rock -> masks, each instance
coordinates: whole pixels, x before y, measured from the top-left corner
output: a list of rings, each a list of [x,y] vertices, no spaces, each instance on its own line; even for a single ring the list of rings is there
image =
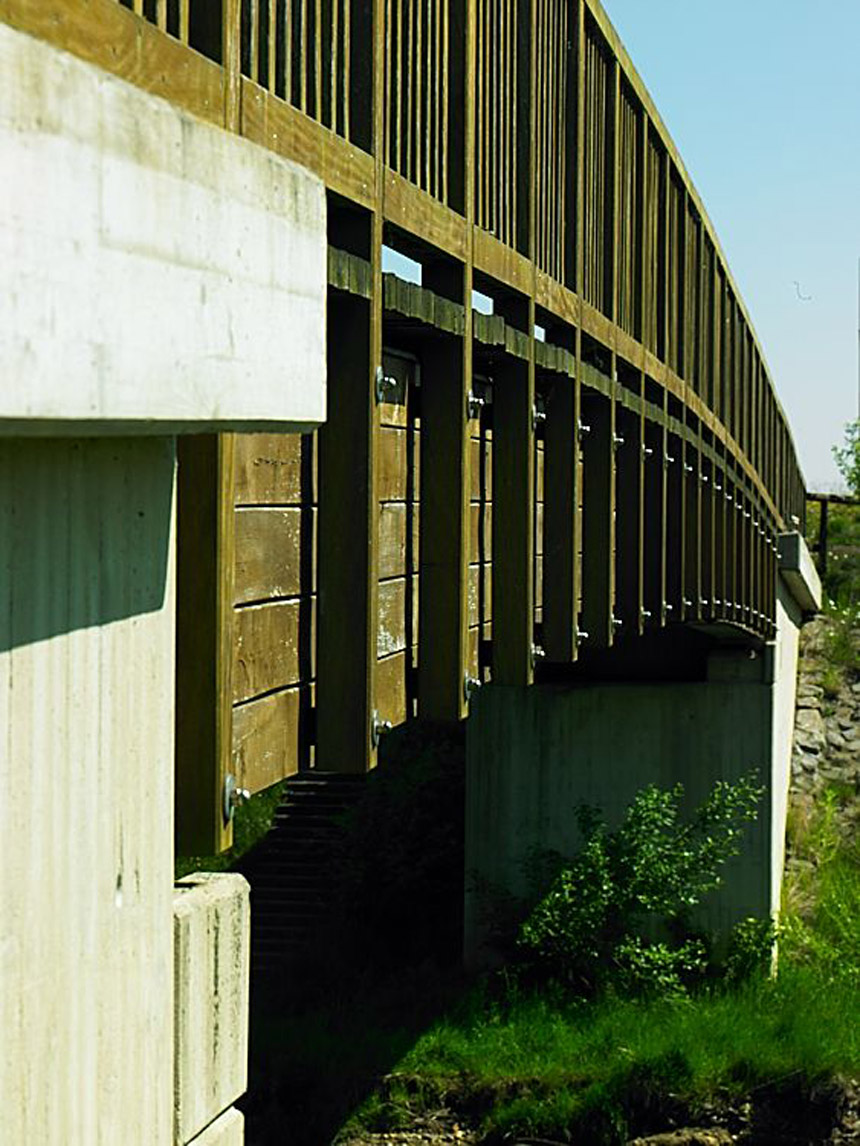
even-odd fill
[[[796,713],[795,728],[795,734],[802,733],[813,736],[817,739],[823,738],[825,730],[824,721],[820,712],[816,709],[801,709]]]
[[[827,730],[826,737],[827,744],[834,748],[839,749],[844,748],[846,743],[845,737],[836,729],[831,728]]]
[[[682,1129],[641,1138],[631,1139],[627,1146],[731,1146],[735,1138],[726,1130],[717,1128],[715,1129]]]

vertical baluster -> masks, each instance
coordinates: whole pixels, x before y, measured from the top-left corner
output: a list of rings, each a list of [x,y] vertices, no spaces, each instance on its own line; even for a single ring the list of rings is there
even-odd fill
[[[415,64],[413,54],[414,21],[413,8],[414,0],[405,0],[407,7],[407,47],[406,70],[406,105],[405,128],[405,146],[406,150],[404,166],[402,172],[409,180],[413,178],[412,140],[413,136],[413,92]]]
[[[435,0],[435,20],[434,63],[435,67],[434,80],[434,118],[435,130],[433,195],[438,199],[442,197],[441,169],[442,163],[442,101],[443,97],[442,54],[443,21],[442,16],[444,0]]]
[[[427,8],[427,27],[424,32],[424,190],[431,191],[432,187],[430,179],[432,152],[432,85],[430,81],[433,70],[433,29],[432,22],[433,0],[423,0]]]
[[[500,58],[499,111],[500,115],[499,138],[499,187],[498,192],[500,208],[499,213],[499,238],[504,242],[508,242],[507,227],[507,126],[508,86],[509,74],[507,52],[506,0],[497,0],[499,37],[497,52]]]
[[[139,16],[143,16],[143,0],[133,0],[133,10],[135,14]]]
[[[404,110],[403,87],[403,55],[405,48],[405,38],[403,34],[403,0],[396,0],[395,8],[397,22],[395,31],[393,35],[393,48],[396,58],[395,85],[396,89],[395,110],[394,165],[396,171],[403,173],[403,118]]]
[[[302,112],[307,112],[308,62],[308,51],[307,6],[311,0],[298,0],[300,7],[300,28],[298,62],[300,73],[300,100],[299,105]]]
[[[259,25],[259,0],[250,0],[250,77],[253,82],[258,82]]]
[[[344,7],[343,16],[343,110],[344,136],[346,140],[350,140],[351,76],[351,0],[343,0]]]
[[[270,93],[275,94],[276,90],[277,48],[277,0],[269,0],[268,37],[268,89]]]
[[[422,176],[422,157],[426,144],[423,121],[423,89],[424,85],[423,58],[423,42],[424,38],[423,19],[423,0],[414,0],[416,15],[415,92],[415,109],[416,113],[415,136],[415,163],[414,180],[417,186],[423,187]]]
[[[284,97],[287,103],[292,103],[292,59],[293,37],[292,8],[292,0],[284,0],[283,15],[283,26],[282,30],[284,63]]]
[[[315,98],[314,117],[322,123],[322,0],[315,0],[314,21],[314,64]]]
[[[519,67],[517,30],[518,12],[517,0],[509,0],[511,17],[511,52],[512,98],[511,149],[512,161],[511,165],[512,215],[512,245],[517,246],[518,168],[518,114],[519,92]]]
[[[158,28],[163,32],[167,32],[167,0],[157,0],[156,7],[156,23]]]
[[[442,0],[443,21],[442,30],[442,76],[443,92],[442,115],[442,200],[447,203],[448,199],[448,88],[449,66],[448,36],[449,0]],[[472,165],[472,156],[467,156],[468,164]]]
[[[339,8],[340,0],[331,0],[332,21],[330,75],[330,118],[332,131],[338,133],[338,76],[339,54]],[[385,163],[389,165],[390,155],[390,139],[387,127],[390,104],[390,44],[391,0],[386,0],[386,38],[384,92],[386,126],[384,146]]]
[[[188,45],[189,41],[190,6],[190,0],[179,0],[179,38],[182,43]]]

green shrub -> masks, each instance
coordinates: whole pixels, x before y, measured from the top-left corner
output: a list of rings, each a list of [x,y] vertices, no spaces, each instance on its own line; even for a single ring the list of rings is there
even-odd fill
[[[744,825],[754,818],[761,791],[749,775],[734,783],[719,781],[686,824],[680,821],[679,807],[683,791],[680,785],[665,791],[651,785],[638,793],[617,829],[610,831],[596,809],[579,808],[578,815],[582,844],[572,859],[561,864],[550,884],[519,929],[516,946],[522,962],[541,977],[565,983],[586,995],[607,988],[627,993],[680,994],[690,982],[702,976],[708,962],[705,942],[689,934],[684,922],[689,911],[720,884],[723,864],[736,853]]]

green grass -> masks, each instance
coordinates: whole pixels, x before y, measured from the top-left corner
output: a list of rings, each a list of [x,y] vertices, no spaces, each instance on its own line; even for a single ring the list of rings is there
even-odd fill
[[[254,795],[247,802],[236,809],[233,824],[233,846],[221,854],[205,856],[176,856],[174,868],[174,878],[179,881],[183,876],[200,871],[212,872],[228,870],[247,852],[267,834],[278,806],[283,798],[285,782],[280,782]]]
[[[420,1111],[449,1106],[479,1128],[487,1142],[502,1141],[506,1134],[563,1140],[618,1143],[634,1130],[665,1128],[667,1112],[682,1110],[685,1116],[782,1088],[808,1097],[823,1080],[860,1077],[860,1025],[856,1020],[860,983],[860,847],[842,841],[836,827],[836,807],[852,795],[834,789],[805,820],[792,822],[793,848],[814,863],[795,878],[806,886],[786,888],[787,901],[800,904],[785,911],[778,974],[736,987],[713,986],[685,999],[633,1000],[611,997],[591,1002],[577,1001],[559,991],[520,990],[500,974],[483,980],[433,1022],[391,1066],[384,1084],[375,1089],[355,1114],[351,1124],[379,1130],[396,1128]]]

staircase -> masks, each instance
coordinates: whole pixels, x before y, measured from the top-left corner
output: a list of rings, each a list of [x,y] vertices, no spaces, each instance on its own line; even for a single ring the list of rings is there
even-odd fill
[[[317,932],[332,902],[335,889],[333,873],[329,862],[343,830],[341,822],[343,815],[355,806],[363,791],[364,776],[310,771],[288,779],[284,801],[276,812],[271,829],[262,842],[246,856],[240,867],[251,886],[251,947],[252,975],[278,973],[288,957],[300,954]]]

